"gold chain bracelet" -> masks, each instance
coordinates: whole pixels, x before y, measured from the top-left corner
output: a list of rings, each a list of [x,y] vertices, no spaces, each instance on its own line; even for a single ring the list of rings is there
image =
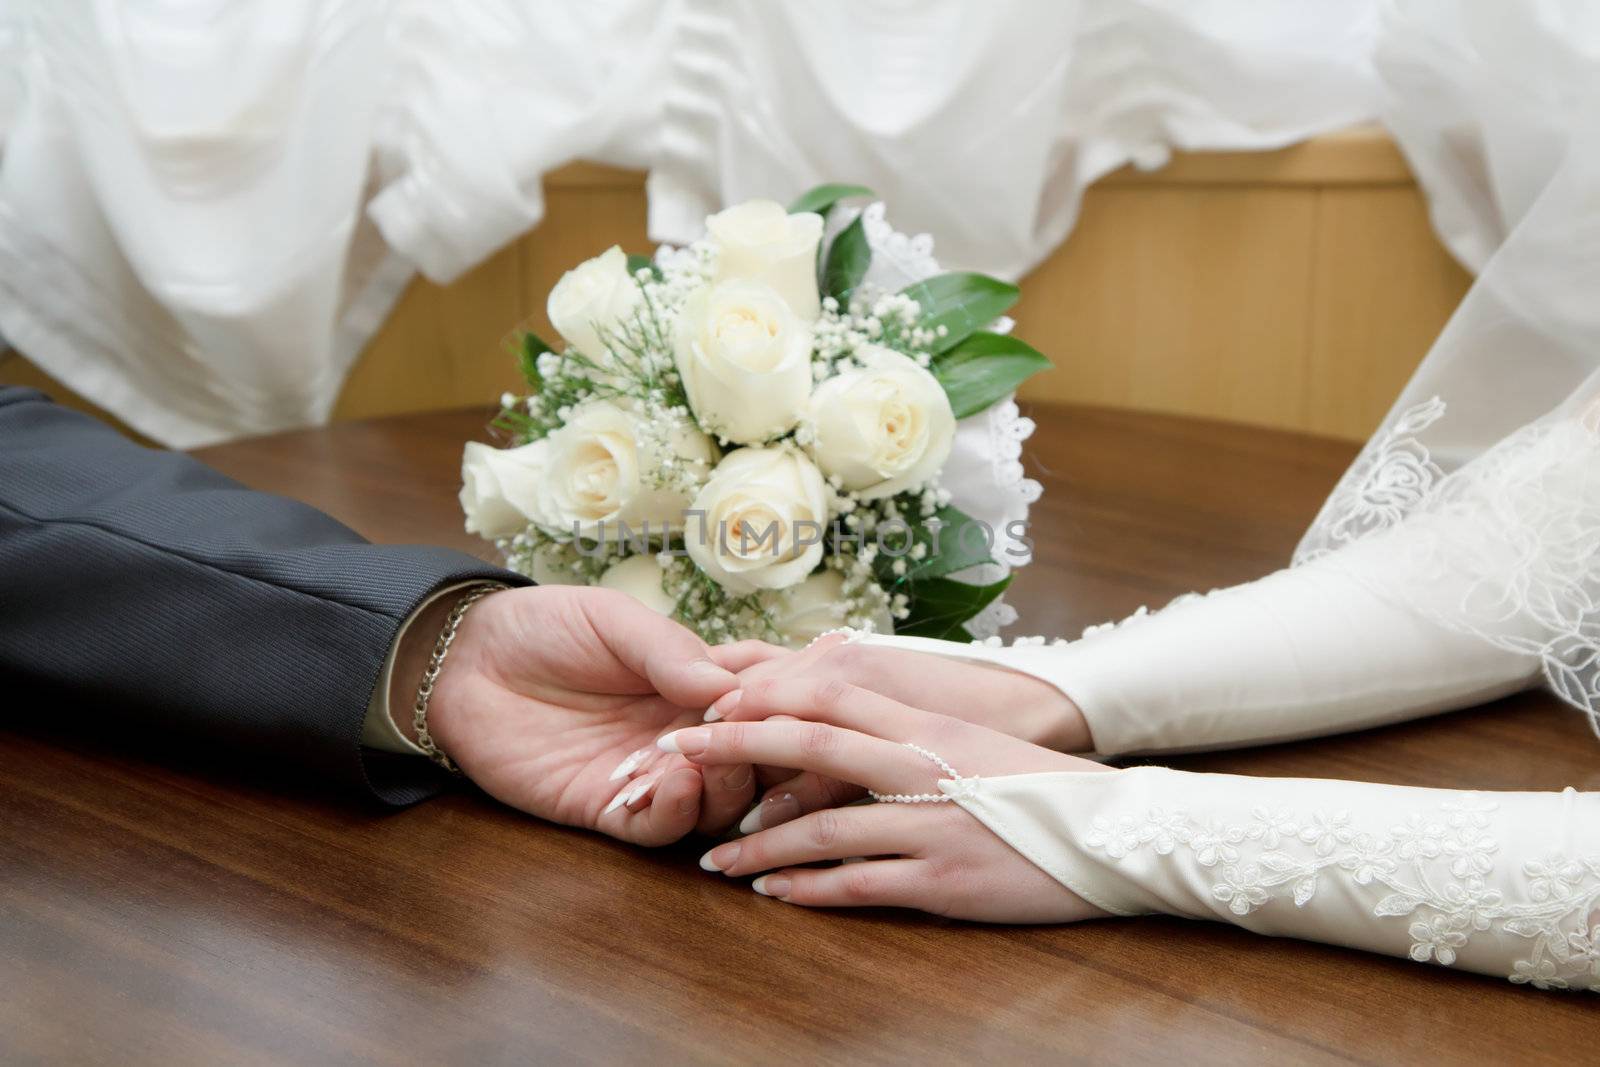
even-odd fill
[[[460,773],[458,767],[435,743],[427,727],[427,714],[430,700],[450,647],[467,612],[473,605],[490,594],[509,587],[501,583],[485,583],[474,586],[459,599],[452,609],[441,631],[419,685],[415,701],[413,722],[418,746],[435,762],[452,773]]]

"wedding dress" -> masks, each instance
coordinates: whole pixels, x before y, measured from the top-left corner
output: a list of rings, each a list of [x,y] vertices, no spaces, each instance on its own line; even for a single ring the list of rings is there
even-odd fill
[[[1261,933],[1312,939],[1509,977],[1540,988],[1600,988],[1600,793],[1479,793],[1350,782],[1246,777],[1141,767],[1116,773],[1053,773],[940,781],[940,788],[999,836],[1086,901],[1116,915],[1159,913],[1227,921]],[[1157,753],[1282,741],[1380,725],[1489,700],[1533,685],[1542,674],[1539,655],[1484,643],[1377,591],[1398,586],[1426,533],[1404,525],[1248,585],[1194,597],[1068,643],[960,644],[862,634],[855,640],[987,662],[1040,677],[1058,687],[1081,708],[1101,754]],[[1539,638],[1537,621],[1521,615],[1507,626],[1532,647]],[[960,770],[959,754],[942,753]]]
[[[1389,79],[1412,94],[1391,102],[1392,124],[1419,166],[1463,187],[1485,180],[1499,209],[1471,217],[1460,198],[1440,200],[1441,227],[1481,275],[1381,427],[1330,496],[1286,571],[1092,631],[1076,643],[955,644],[873,635],[857,639],[991,663],[1050,681],[1080,706],[1100,754],[1162,753],[1289,740],[1381,725],[1482,702],[1541,682],[1600,726],[1600,302],[1600,135],[1591,123],[1600,83],[1565,39],[1584,40],[1580,8],[1544,7],[1511,44],[1490,5],[1465,5],[1459,15],[1408,22],[1407,10],[1390,14],[1389,40],[1416,38],[1387,58]],[[1600,793],[1463,792],[1355,782],[1243,777],[1144,767],[1114,773],[1060,773],[942,780],[939,787],[1018,851],[1083,898],[1113,914],[1161,913],[1226,921],[1262,933],[1327,941],[1506,977],[1539,988],[1600,989]],[[1486,86],[1560,86],[1541,112],[1538,93],[1508,94],[1503,115],[1463,103]],[[1540,111],[1535,152],[1518,155],[1512,117]],[[1428,99],[1460,103],[1423,112]],[[940,753],[960,771],[959,753]]]

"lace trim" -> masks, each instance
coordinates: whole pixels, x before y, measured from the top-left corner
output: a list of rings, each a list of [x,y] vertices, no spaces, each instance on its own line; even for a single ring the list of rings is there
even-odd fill
[[[1551,417],[1517,431],[1464,467],[1445,476],[1418,436],[1446,413],[1444,403],[1436,398],[1405,411],[1341,481],[1296,557],[1296,566],[1405,522],[1408,529],[1403,583],[1373,590],[1449,628],[1476,635],[1499,648],[1538,657],[1548,684],[1557,697],[1586,712],[1600,736],[1600,519],[1600,414],[1593,406],[1584,418]],[[1348,572],[1371,587],[1358,568]]]
[[[1235,916],[1246,916],[1278,896],[1288,896],[1299,909],[1312,904],[1325,880],[1337,879],[1382,895],[1371,906],[1379,919],[1409,919],[1410,958],[1450,966],[1477,935],[1492,931],[1526,939],[1532,944],[1526,959],[1515,960],[1508,980],[1541,988],[1600,989],[1600,929],[1591,925],[1591,914],[1600,904],[1600,856],[1576,857],[1560,854],[1522,864],[1516,895],[1485,885],[1500,844],[1487,832],[1498,804],[1474,792],[1441,803],[1438,812],[1413,812],[1383,833],[1358,830],[1345,811],[1317,811],[1304,815],[1256,807],[1248,824],[1198,823],[1181,810],[1152,808],[1141,818],[1095,818],[1084,844],[1117,862],[1146,847],[1161,857],[1181,850],[1216,875],[1210,893]]]
[[[1311,528],[1325,532],[1321,543],[1314,548],[1300,547],[1293,561],[1298,565],[1375,531],[1395,527],[1432,492],[1445,475],[1417,436],[1444,416],[1448,406],[1437,396],[1405,410],[1387,430],[1376,436],[1337,484]]]

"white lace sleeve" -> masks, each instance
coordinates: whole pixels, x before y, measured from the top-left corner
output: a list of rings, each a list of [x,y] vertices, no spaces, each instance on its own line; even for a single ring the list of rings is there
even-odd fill
[[[1262,934],[1305,938],[1499,976],[1540,988],[1600,990],[1600,793],[1475,793],[1323,780],[1250,778],[1143,767],[1118,772],[1034,774],[940,783],[964,808],[1060,883],[1112,914],[1160,913],[1229,922]]]

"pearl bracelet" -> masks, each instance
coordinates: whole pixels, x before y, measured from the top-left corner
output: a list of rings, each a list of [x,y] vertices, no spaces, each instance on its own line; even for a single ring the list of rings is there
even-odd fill
[[[957,783],[959,794],[964,796],[971,795],[977,784],[978,779],[962,777],[949,763],[933,752],[912,742],[903,742],[903,744],[939,767],[949,779]],[[955,797],[945,793],[900,794],[881,794],[868,789],[868,794],[876,801],[882,803],[938,803],[951,802]]]
[[[441,631],[419,685],[414,706],[413,726],[416,734],[416,743],[430,759],[451,773],[460,773],[459,768],[435,743],[427,727],[427,713],[432,694],[450,647],[467,612],[473,605],[490,594],[509,588],[503,583],[490,582],[473,586],[454,605]]]

